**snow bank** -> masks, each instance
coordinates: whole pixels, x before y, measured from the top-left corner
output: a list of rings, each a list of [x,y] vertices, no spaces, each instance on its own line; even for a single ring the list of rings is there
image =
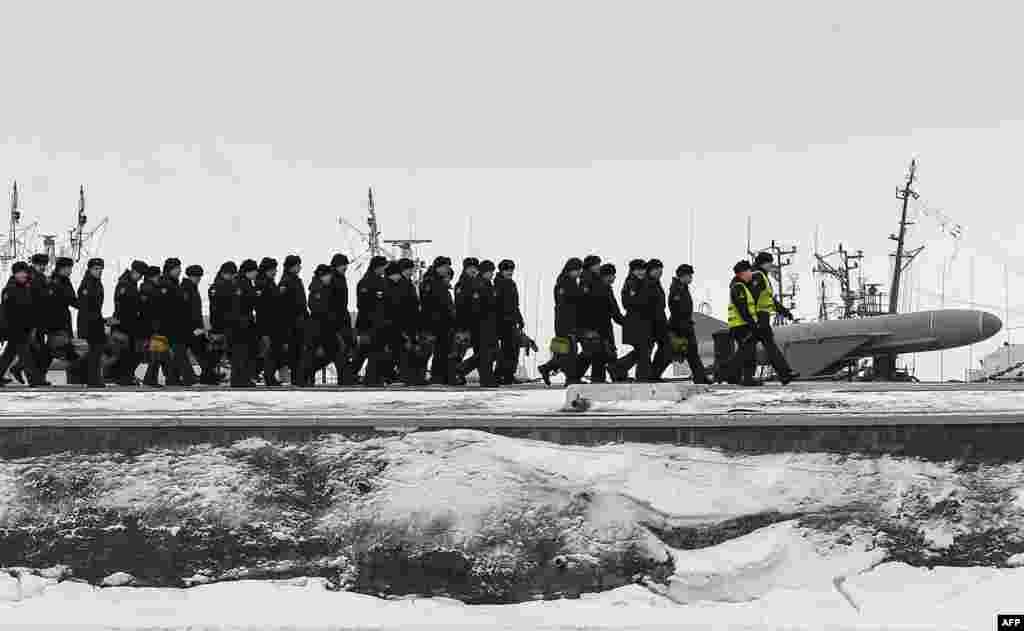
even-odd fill
[[[51,584],[65,572],[0,574],[0,599],[12,604],[0,610],[0,627],[23,628],[26,621],[117,622],[126,628],[177,624],[327,628],[328,623],[398,628],[421,625],[491,628],[634,628],[661,623],[676,628],[830,628],[881,628],[896,615],[913,624],[937,607],[943,611],[918,628],[990,628],[992,611],[1014,609],[1024,570],[970,568],[925,570],[898,563],[1016,566],[1024,549],[1024,463],[968,466],[891,457],[876,458],[822,454],[733,455],[695,447],[635,444],[582,447],[508,438],[470,430],[451,430],[355,440],[337,434],[309,443],[278,443],[253,438],[224,446],[188,445],[122,453],[61,454],[0,461],[0,558],[13,565],[67,563],[75,577],[117,585],[130,578],[138,585],[200,585],[191,589],[109,587],[102,590],[71,582]],[[447,595],[473,602],[519,601],[521,605],[470,606],[444,599],[382,600],[365,595],[327,591],[320,577],[301,584],[227,579],[316,575],[363,594]],[[543,602],[526,601],[582,593],[583,599]],[[886,592],[911,589],[913,599],[897,601]]]

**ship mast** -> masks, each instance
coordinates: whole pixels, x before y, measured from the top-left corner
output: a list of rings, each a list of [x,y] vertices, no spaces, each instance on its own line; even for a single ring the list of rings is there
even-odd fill
[[[914,223],[907,220],[907,213],[910,198],[919,199],[919,194],[911,188],[915,180],[916,166],[916,158],[911,163],[906,182],[903,188],[897,189],[897,198],[902,200],[902,209],[898,235],[890,235],[890,239],[897,242],[897,247],[894,255],[893,276],[890,288],[889,305],[889,313],[895,315],[898,311],[900,284],[902,274],[918,254],[923,250],[923,245],[909,252],[905,251],[906,228]]]
[[[3,256],[3,262],[5,265],[18,258],[18,239],[17,237],[18,225],[21,219],[20,204],[17,182],[14,180],[10,200],[10,208],[9,223],[8,242],[6,251]]]
[[[73,259],[76,263],[80,261],[83,247],[84,228],[87,222],[87,217],[85,213],[85,208],[84,185],[80,185],[80,193],[78,203],[76,224],[72,232],[71,244],[72,248]]]
[[[371,257],[382,255],[382,250],[380,244],[380,233],[375,211],[372,186],[368,193],[368,217],[367,222],[369,229],[369,233],[367,237]]]

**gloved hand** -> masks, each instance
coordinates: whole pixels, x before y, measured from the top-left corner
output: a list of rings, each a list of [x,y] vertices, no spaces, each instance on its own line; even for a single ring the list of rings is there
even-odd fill
[[[193,334],[194,337],[205,337],[205,331],[202,329],[196,328],[198,329],[194,329]]]
[[[793,313],[789,309],[785,307],[781,307],[780,310],[781,315],[786,319],[791,321],[794,320]]]

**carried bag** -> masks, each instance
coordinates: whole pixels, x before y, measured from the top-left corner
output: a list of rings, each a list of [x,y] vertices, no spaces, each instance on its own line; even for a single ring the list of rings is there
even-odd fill
[[[688,349],[688,337],[681,337],[670,333],[670,347],[673,355],[685,355]]]
[[[549,349],[552,354],[560,355],[569,354],[571,346],[571,340],[567,337],[553,337],[550,342]]]
[[[150,337],[147,350],[152,353],[157,354],[161,354],[168,353],[170,350],[169,340],[164,336],[156,335]]]

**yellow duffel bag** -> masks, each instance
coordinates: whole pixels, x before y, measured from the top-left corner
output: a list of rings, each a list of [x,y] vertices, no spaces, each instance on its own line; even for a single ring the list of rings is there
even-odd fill
[[[569,354],[570,350],[571,340],[567,337],[554,337],[551,341],[549,347],[550,352],[557,355]]]
[[[170,348],[168,339],[164,336],[151,336],[149,340],[149,346],[148,350],[153,353],[168,353]]]
[[[684,337],[680,337],[670,333],[670,345],[672,353],[676,355],[684,355],[688,349],[688,338]]]

